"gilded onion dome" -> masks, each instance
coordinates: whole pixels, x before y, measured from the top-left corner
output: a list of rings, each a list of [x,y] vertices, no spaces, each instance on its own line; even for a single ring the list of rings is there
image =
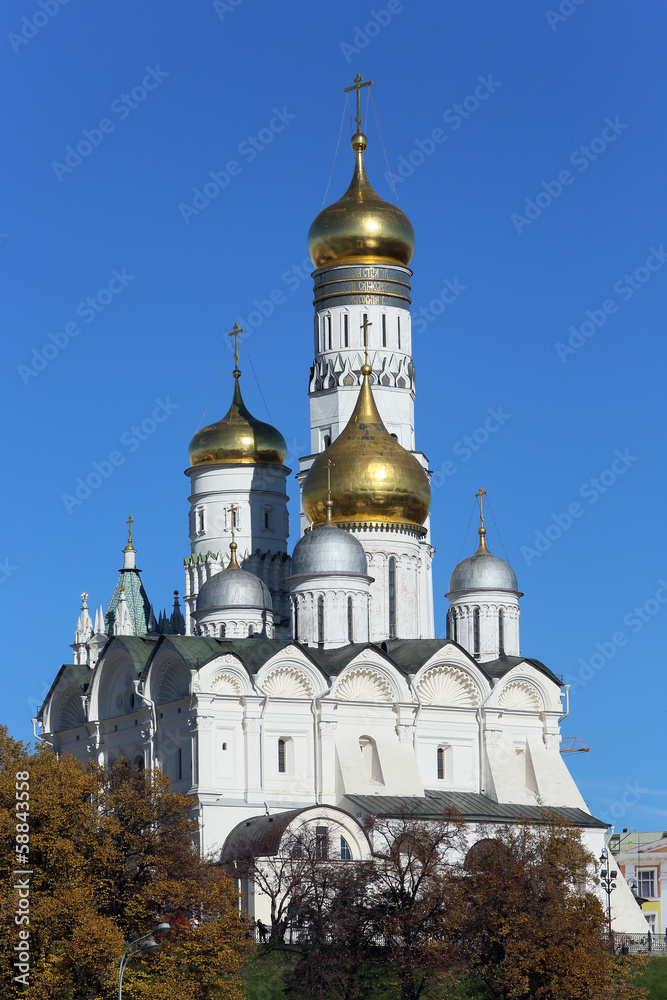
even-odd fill
[[[411,526],[422,526],[429,512],[431,493],[427,476],[417,459],[394,439],[383,424],[374,399],[370,381],[371,367],[366,363],[362,368],[363,381],[354,410],[346,427],[331,445],[316,458],[304,482],[303,491],[303,507],[311,523],[320,524],[326,520],[329,474],[332,482],[331,494],[334,522],[364,525],[405,524]]]
[[[367,145],[367,138],[360,130],[352,138],[351,143],[356,155],[356,165],[350,186],[341,198],[321,211],[311,225],[308,237],[309,254],[316,268],[357,259],[386,261],[407,266],[414,252],[415,234],[410,220],[398,207],[382,199],[372,188],[365,172],[363,153]]]
[[[226,415],[220,420],[197,431],[189,445],[190,466],[228,464],[284,464],[287,456],[287,445],[279,431],[269,424],[258,420],[249,413],[243,401],[239,384],[240,372],[237,367],[234,371],[235,384],[232,403]]]

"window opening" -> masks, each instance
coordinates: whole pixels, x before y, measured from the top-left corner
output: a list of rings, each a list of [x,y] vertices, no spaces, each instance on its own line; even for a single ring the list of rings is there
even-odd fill
[[[479,608],[475,608],[473,615],[473,640],[474,654],[479,656],[480,650],[480,612]]]
[[[286,773],[286,743],[284,739],[278,739],[278,773]]]
[[[444,780],[445,776],[445,753],[444,748],[440,747],[437,750],[437,776],[438,780]]]
[[[400,315],[397,319],[397,344],[399,351],[401,348],[401,326]]]
[[[317,625],[318,643],[324,643],[324,597],[319,595],[317,603]]]
[[[504,623],[504,610],[500,608],[498,618],[499,654],[504,655],[505,651],[504,646],[505,646]]]
[[[352,853],[350,847],[345,838],[342,835],[340,838],[340,854],[341,860],[352,860]]]
[[[344,346],[347,347],[349,346],[349,319],[348,314],[343,314],[343,334]]]
[[[316,826],[316,856],[319,858],[324,859],[328,857],[328,828],[325,826]]]
[[[387,346],[387,342],[386,319],[386,314],[382,314],[382,346],[385,347]]]
[[[347,600],[347,622],[348,640],[351,644],[354,641],[353,602],[351,595]]]
[[[396,561],[394,557],[390,557],[388,565],[388,585],[389,637],[392,639],[396,638]]]
[[[327,318],[327,345],[329,350],[333,349],[332,348],[332,324],[331,317],[330,314]]]

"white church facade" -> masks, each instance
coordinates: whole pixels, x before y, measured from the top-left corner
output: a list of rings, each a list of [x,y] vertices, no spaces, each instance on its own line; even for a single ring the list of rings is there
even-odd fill
[[[222,419],[198,431],[190,442],[190,551],[185,561],[184,606],[156,618],[141,580],[131,530],[111,603],[91,617],[84,594],[70,663],[61,666],[38,716],[43,738],[57,751],[106,764],[124,755],[144,768],[161,767],[178,790],[191,795],[199,820],[201,850],[228,852],[240,831],[286,830],[297,821],[341,830],[341,857],[361,858],[366,850],[365,818],[410,813],[430,818],[455,808],[471,826],[539,818],[554,808],[582,830],[596,857],[604,845],[605,823],[592,817],[560,754],[560,725],[568,710],[561,679],[540,661],[520,655],[519,588],[511,566],[487,550],[481,493],[478,549],[452,570],[446,638],[435,638],[428,460],[415,445],[415,371],[411,353],[410,285],[414,232],[406,215],[374,192],[364,170],[365,137],[359,116],[352,142],[356,166],[348,192],[318,215],[308,233],[314,284],[314,359],[310,375],[310,454],[300,459],[301,537],[289,554],[287,446],[281,432],[252,416],[243,403],[237,346],[231,407]],[[623,879],[613,899],[617,929],[641,932],[646,923]]]

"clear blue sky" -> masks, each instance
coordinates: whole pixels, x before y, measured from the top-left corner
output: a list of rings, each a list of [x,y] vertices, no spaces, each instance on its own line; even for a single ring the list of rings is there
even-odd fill
[[[334,157],[346,87],[358,71],[374,81],[375,104],[400,203],[417,230],[413,291],[415,337],[417,443],[436,473],[432,513],[438,634],[444,634],[448,578],[460,555],[473,551],[473,526],[463,545],[476,489],[483,484],[522,591],[522,649],[574,683],[565,731],[589,742],[592,751],[567,758],[592,811],[624,828],[667,829],[667,788],[664,759],[667,568],[662,521],[665,492],[664,330],[667,281],[665,7],[657,0],[564,3],[492,2],[277,3],[266,0],[201,0],[199,4],[9,0],[1,11],[4,160],[0,246],[4,275],[2,394],[5,407],[2,570],[3,721],[22,739],[72,640],[83,589],[106,607],[113,591],[130,511],[145,585],[156,607],[170,604],[187,552],[187,447],[211,396],[227,348],[225,331],[279,289],[274,314],[255,324],[248,346],[270,417],[291,444],[291,461],[308,450],[307,376],[312,357],[312,285],[299,277],[310,222],[321,207]],[[376,126],[370,122],[367,166],[377,191],[393,198]],[[347,120],[327,200],[337,198],[347,186],[352,167]],[[110,473],[85,501],[68,509],[62,499],[96,464]],[[226,412],[231,389],[227,362],[208,410],[208,421]],[[214,172],[225,187],[194,215],[185,209]],[[252,412],[267,415],[247,362],[243,389]],[[502,427],[485,431],[489,410],[502,411]],[[445,307],[440,296],[446,280],[460,291]],[[165,404],[162,423],[150,424],[157,399]],[[490,518],[489,547],[504,554]],[[131,427],[155,427],[139,442]]]

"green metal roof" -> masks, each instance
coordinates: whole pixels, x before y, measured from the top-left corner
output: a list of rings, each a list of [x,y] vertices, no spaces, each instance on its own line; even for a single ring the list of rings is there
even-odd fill
[[[135,569],[125,569],[120,572],[112,598],[105,615],[105,632],[112,636],[116,610],[120,597],[121,589],[124,589],[127,606],[135,635],[142,635],[147,633],[150,614],[150,604],[140,576],[140,571]]]
[[[500,803],[483,794],[478,793],[431,790],[426,789],[424,797],[369,795],[346,795],[347,800],[371,815],[392,818],[411,816],[427,819],[440,817],[448,812],[455,812],[468,822],[510,823],[525,820],[536,822],[546,822],[556,812],[577,827],[598,828],[604,829],[608,826],[606,822],[599,820],[580,808]]]

